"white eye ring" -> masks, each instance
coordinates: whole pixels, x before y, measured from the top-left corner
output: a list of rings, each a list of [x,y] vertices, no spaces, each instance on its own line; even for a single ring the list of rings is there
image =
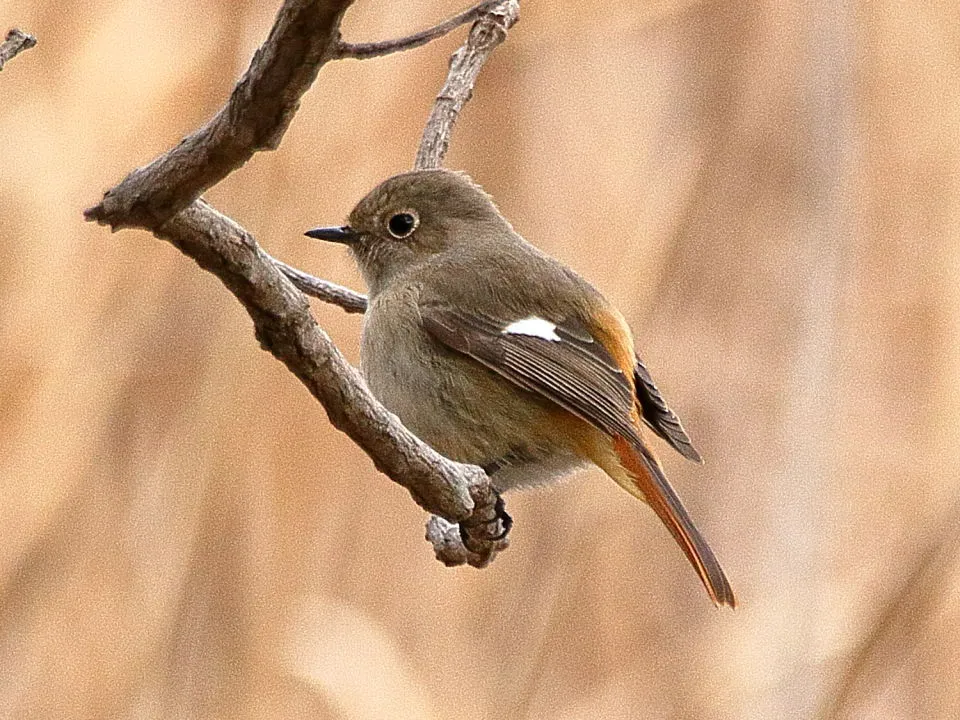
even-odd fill
[[[403,239],[410,236],[418,227],[420,222],[418,214],[413,209],[406,209],[392,214],[387,222],[387,229],[391,236],[398,239]]]

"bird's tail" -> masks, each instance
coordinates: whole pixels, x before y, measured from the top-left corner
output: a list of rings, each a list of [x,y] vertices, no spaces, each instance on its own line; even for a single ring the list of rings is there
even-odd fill
[[[645,502],[654,510],[679,545],[698,574],[709,595],[716,605],[736,606],[736,599],[725,574],[713,552],[693,523],[679,498],[667,480],[657,461],[641,440],[618,437],[614,439],[614,449],[619,463],[618,467],[606,467],[606,463],[602,466],[624,489]]]

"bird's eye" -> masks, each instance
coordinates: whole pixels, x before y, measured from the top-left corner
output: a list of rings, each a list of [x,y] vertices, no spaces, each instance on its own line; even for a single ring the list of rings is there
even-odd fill
[[[388,222],[388,229],[391,235],[398,239],[402,239],[408,237],[416,228],[420,220],[415,213],[411,211],[404,211],[391,216]]]

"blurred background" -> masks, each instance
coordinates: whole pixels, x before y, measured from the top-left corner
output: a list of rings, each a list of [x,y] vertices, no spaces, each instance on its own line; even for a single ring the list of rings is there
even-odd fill
[[[217,111],[268,31],[279,1],[0,0],[0,23],[36,34],[40,44],[7,64],[0,85],[0,718],[329,718],[351,720],[650,718],[957,718],[960,706],[960,11],[950,2],[523,1],[521,21],[488,63],[454,135],[447,166],[466,170],[487,188],[520,232],[591,279],[626,313],[650,369],[707,459],[701,468],[658,446],[669,474],[726,568],[742,606],[735,612],[714,610],[686,561],[652,513],[595,470],[562,485],[507,497],[515,522],[512,547],[485,571],[442,568],[423,539],[424,513],[327,420],[299,382],[255,343],[249,318],[215,278],[145,231],[110,232],[82,221],[81,211],[131,170],[165,150]],[[411,167],[422,126],[464,30],[422,49],[382,59],[326,65],[277,152],[263,153],[206,195],[274,254],[319,276],[363,288],[346,251],[301,237],[307,227],[341,222],[356,200],[382,178]],[[348,41],[383,39],[429,26],[465,6],[457,0],[357,0],[343,26]],[[354,362],[358,359],[359,318],[315,302],[316,318]]]

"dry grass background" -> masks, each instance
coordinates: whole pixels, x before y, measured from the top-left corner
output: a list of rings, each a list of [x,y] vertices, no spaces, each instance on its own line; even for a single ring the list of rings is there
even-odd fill
[[[522,234],[590,277],[626,312],[654,373],[708,459],[701,469],[663,451],[667,468],[727,568],[743,606],[734,613],[713,610],[691,570],[652,514],[594,471],[560,486],[508,498],[516,523],[512,549],[485,571],[443,569],[422,538],[423,513],[338,432],[295,379],[255,344],[247,315],[213,278],[143,231],[111,234],[80,219],[102,190],[179,139],[219,107],[272,22],[277,1],[0,0],[0,20],[37,34],[40,45],[7,65],[0,86],[0,718],[546,718],[960,718],[960,590],[957,489],[960,447],[960,17],[954,2],[525,2],[522,20],[490,62],[456,133],[448,165],[468,170],[491,191]],[[383,60],[327,65],[277,152],[262,154],[208,195],[277,255],[319,275],[361,287],[344,250],[315,244],[300,236],[308,226],[338,222],[370,185],[411,165],[419,133],[458,37]],[[358,0],[344,24],[347,39],[379,39],[425,26],[461,8],[456,0]],[[317,318],[355,361],[359,320],[319,305]]]

